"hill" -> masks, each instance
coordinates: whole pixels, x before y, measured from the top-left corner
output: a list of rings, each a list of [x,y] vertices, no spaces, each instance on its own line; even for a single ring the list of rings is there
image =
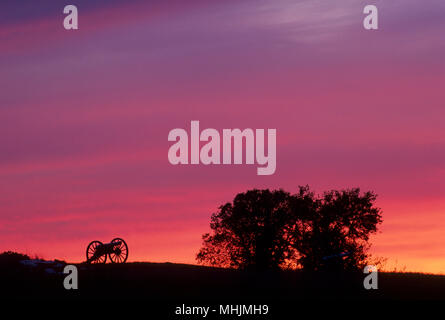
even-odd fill
[[[270,301],[341,300],[366,301],[373,300],[445,300],[445,276],[409,273],[379,273],[378,290],[364,290],[363,285],[364,274],[359,273],[355,274],[306,273],[301,271],[259,272],[233,270],[181,264],[140,262],[121,264],[92,265],[82,264],[76,265],[78,269],[78,290],[66,290],[63,286],[63,280],[66,275],[62,273],[64,263],[58,262],[53,267],[48,263],[33,265],[15,262],[0,265],[0,269],[3,275],[7,275],[2,283],[2,296],[12,299],[52,299],[63,300],[134,299],[156,301],[198,301],[202,303],[209,303],[227,301]]]

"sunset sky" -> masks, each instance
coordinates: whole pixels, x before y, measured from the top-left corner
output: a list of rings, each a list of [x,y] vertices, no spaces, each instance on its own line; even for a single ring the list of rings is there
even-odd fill
[[[63,29],[63,4],[59,1],[23,1],[1,0],[0,8],[0,251],[14,250],[49,259],[84,260],[86,246],[92,239],[107,242],[118,236],[128,241],[130,261],[180,262],[192,263],[201,244],[201,235],[209,230],[210,217],[219,205],[232,200],[236,193],[252,188],[283,188],[293,193],[299,185],[309,184],[317,192],[335,188],[359,187],[377,192],[384,220],[379,233],[371,239],[374,255],[388,258],[388,268],[445,274],[445,0],[393,0],[389,1],[327,0],[118,1],[72,0],[79,10],[79,30]],[[190,120],[199,120],[202,128],[277,128],[277,169],[273,176],[257,176],[256,165],[171,165],[168,161],[168,132],[175,128],[190,129]],[[363,28],[363,7],[373,3],[379,8],[379,31],[368,31]]]

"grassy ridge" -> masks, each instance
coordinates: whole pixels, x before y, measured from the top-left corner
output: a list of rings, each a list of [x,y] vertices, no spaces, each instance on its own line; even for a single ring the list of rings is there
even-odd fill
[[[1,286],[2,296],[10,298],[49,299],[138,299],[154,301],[195,301],[212,303],[218,301],[264,301],[343,300],[363,301],[374,300],[445,300],[445,276],[411,273],[379,273],[379,290],[365,290],[362,283],[365,275],[360,273],[352,274],[306,273],[299,271],[267,272],[252,272],[223,269],[181,264],[140,262],[117,265],[112,264],[100,265],[78,265],[79,290],[64,290],[63,285],[64,274],[61,269],[50,273],[43,267],[34,268],[22,265],[0,265],[0,270],[4,279]]]

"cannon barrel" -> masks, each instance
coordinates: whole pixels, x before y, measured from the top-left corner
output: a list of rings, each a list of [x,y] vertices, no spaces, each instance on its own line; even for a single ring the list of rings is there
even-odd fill
[[[341,253],[327,256],[325,256],[321,259],[325,260],[328,260],[334,258],[339,258],[350,255],[352,253],[350,252],[345,252]]]

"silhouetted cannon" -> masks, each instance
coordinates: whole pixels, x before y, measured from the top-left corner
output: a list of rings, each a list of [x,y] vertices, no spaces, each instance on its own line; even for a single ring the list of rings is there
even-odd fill
[[[109,243],[103,243],[97,240],[90,242],[87,248],[86,253],[87,263],[106,263],[108,255],[112,263],[123,263],[127,261],[128,255],[128,247],[126,243],[123,239],[119,238],[115,238]]]

